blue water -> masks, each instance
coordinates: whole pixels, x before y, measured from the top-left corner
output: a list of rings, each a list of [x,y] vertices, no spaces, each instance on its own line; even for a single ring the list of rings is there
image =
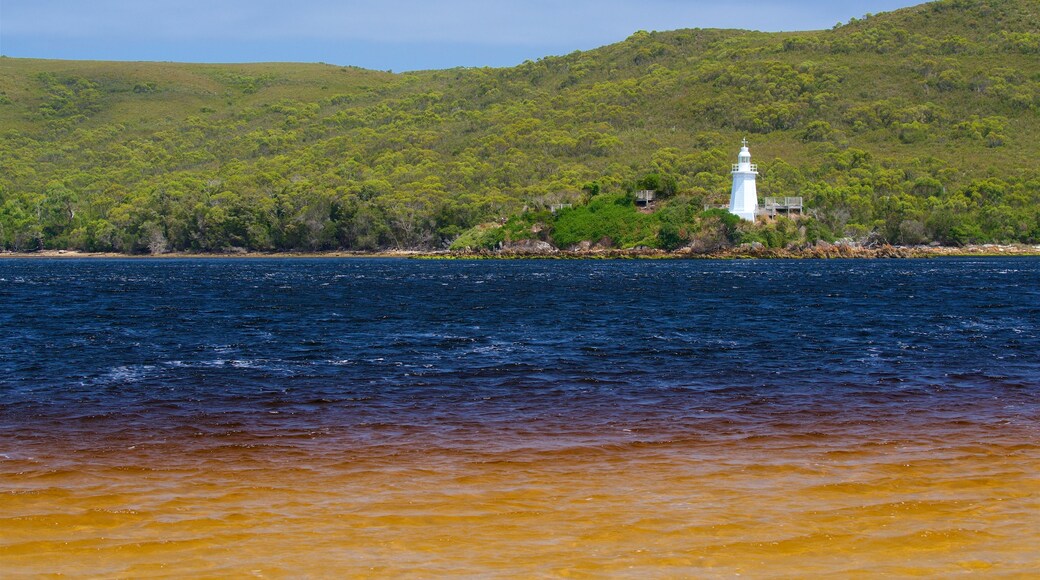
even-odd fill
[[[59,424],[91,430],[152,429],[231,418],[259,417],[281,429],[306,429],[326,425],[592,425],[679,422],[695,417],[774,420],[784,413],[903,415],[910,413],[974,413],[974,419],[1015,422],[1036,420],[1040,387],[1040,260],[1025,258],[890,261],[425,261],[368,259],[272,260],[0,260],[0,431]]]

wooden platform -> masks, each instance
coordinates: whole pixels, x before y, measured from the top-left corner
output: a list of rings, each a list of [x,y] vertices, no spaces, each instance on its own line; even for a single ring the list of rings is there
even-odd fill
[[[803,197],[766,197],[759,210],[760,213],[771,217],[780,214],[803,213]]]

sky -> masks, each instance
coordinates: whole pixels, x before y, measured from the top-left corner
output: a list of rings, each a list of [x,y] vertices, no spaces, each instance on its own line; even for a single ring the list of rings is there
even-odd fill
[[[638,30],[670,30],[684,28],[737,28],[774,31],[823,29],[851,18],[917,4],[923,0],[747,0],[743,2],[701,0],[293,0],[0,0],[0,54],[12,57],[95,60],[206,62],[318,62],[394,71],[477,66],[513,66],[526,60],[590,49],[623,40]]]

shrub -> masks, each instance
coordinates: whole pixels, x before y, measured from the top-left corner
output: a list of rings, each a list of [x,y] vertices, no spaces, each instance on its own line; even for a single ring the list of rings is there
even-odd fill
[[[504,241],[506,232],[502,226],[498,224],[481,224],[463,232],[459,237],[454,240],[450,246],[451,250],[463,251],[486,250],[495,249]]]

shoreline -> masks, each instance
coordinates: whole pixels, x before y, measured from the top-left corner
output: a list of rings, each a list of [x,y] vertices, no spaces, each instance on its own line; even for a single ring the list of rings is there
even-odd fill
[[[651,249],[612,249],[532,251],[510,250],[464,252],[453,251],[395,250],[369,252],[345,251],[299,252],[172,253],[158,254],[124,254],[107,252],[95,253],[70,250],[43,250],[35,252],[0,252],[0,259],[229,259],[309,259],[390,258],[458,260],[507,259],[768,259],[900,259],[957,257],[1040,256],[1040,245],[1009,245],[987,244],[958,247],[938,246],[882,246],[871,248],[847,245],[821,244],[813,247],[792,249],[770,248],[732,248],[708,252],[694,252],[687,250],[670,251]]]

